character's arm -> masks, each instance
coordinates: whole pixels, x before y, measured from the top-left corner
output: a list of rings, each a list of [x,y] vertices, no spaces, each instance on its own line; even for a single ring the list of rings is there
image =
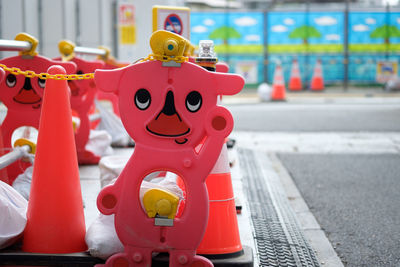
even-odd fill
[[[222,146],[224,144],[225,138],[229,135],[233,128],[233,120],[232,116],[228,110],[222,107],[217,106],[208,113],[205,123],[205,127],[207,136],[203,145],[199,153],[198,158],[202,165],[204,169],[211,171],[221,152]],[[206,179],[206,177],[203,178]]]
[[[120,195],[122,186],[122,182],[124,174],[124,170],[117,179],[114,184],[112,184],[108,185],[101,190],[97,198],[97,206],[99,210],[102,214],[109,215],[113,214],[116,212],[118,204],[118,196]]]

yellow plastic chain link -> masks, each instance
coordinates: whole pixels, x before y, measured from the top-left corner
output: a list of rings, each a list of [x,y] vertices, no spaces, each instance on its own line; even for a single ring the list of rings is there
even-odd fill
[[[174,61],[178,63],[182,63],[188,61],[188,57],[182,56],[172,56],[174,57],[164,55],[154,54],[149,54],[149,56],[141,60],[142,62],[144,61],[148,61],[157,60],[165,62]]]
[[[47,79],[62,80],[78,80],[93,79],[94,77],[94,73],[78,74],[71,74],[67,75],[63,74],[55,74],[55,75],[47,73],[40,73],[38,74],[31,70],[23,71],[19,68],[15,67],[10,68],[3,64],[0,64],[0,67],[14,75],[23,75],[26,77],[31,78],[36,77],[40,79],[47,80]]]

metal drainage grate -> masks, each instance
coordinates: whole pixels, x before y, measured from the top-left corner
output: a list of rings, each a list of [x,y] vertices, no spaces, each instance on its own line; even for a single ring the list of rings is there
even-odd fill
[[[320,266],[314,252],[306,239],[292,210],[280,183],[279,178],[273,168],[270,160],[265,153],[255,151],[247,149],[238,148],[238,153],[244,188],[247,194],[250,209],[260,266]]]

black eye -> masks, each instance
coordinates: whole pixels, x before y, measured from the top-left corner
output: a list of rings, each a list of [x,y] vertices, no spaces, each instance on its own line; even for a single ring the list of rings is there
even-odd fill
[[[7,74],[6,81],[7,86],[11,88],[15,86],[16,84],[16,79],[15,75],[11,74],[9,74],[8,76]]]
[[[197,112],[200,108],[202,104],[202,98],[199,92],[195,91],[193,91],[189,93],[186,98],[186,108],[191,112]]]
[[[137,91],[135,95],[135,105],[136,105],[138,109],[143,110],[147,109],[149,106],[151,102],[151,98],[150,94],[147,90],[142,88]]]
[[[78,75],[82,75],[83,73],[83,71],[82,70],[78,70],[77,73]]]
[[[46,87],[45,86],[45,84],[46,80],[44,79],[42,79],[38,78],[38,85],[42,88]]]

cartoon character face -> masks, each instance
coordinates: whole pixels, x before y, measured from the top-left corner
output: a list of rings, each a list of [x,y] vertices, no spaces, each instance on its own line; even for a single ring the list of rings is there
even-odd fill
[[[96,70],[95,75],[96,86],[106,91],[118,91],[121,118],[127,131],[136,142],[162,148],[173,148],[185,146],[195,147],[205,136],[205,119],[208,113],[217,103],[217,94],[234,94],[240,91],[243,86],[243,80],[240,76],[229,74],[210,72],[192,63],[182,63],[180,67],[163,67],[161,62],[156,61],[135,64],[119,70]],[[153,77],[156,72],[158,77]],[[217,120],[212,122],[218,124]]]
[[[45,84],[45,80],[36,77],[32,78],[25,77],[24,75],[15,75],[9,72],[6,72],[5,77],[2,83],[0,83],[0,100],[6,105],[8,109],[13,109],[29,111],[39,109],[41,105]],[[74,72],[76,67],[74,63],[63,63],[51,60],[41,56],[37,56],[30,58],[24,58],[20,56],[16,56],[0,60],[1,63],[9,67],[17,67],[24,71],[29,70],[39,73],[46,72],[49,67],[56,64],[63,66],[66,70],[68,74]]]
[[[68,81],[68,84],[71,90],[71,95],[73,98],[76,97],[81,97],[85,95],[90,88],[94,88],[95,86],[94,81],[91,79],[86,79],[84,80],[72,80]],[[100,69],[104,67],[105,63],[102,61],[96,60],[98,61],[89,61],[75,57],[70,61],[73,62],[77,65],[77,69],[76,74],[80,74],[93,73],[96,69]],[[56,58],[53,60],[61,60],[61,58]]]

